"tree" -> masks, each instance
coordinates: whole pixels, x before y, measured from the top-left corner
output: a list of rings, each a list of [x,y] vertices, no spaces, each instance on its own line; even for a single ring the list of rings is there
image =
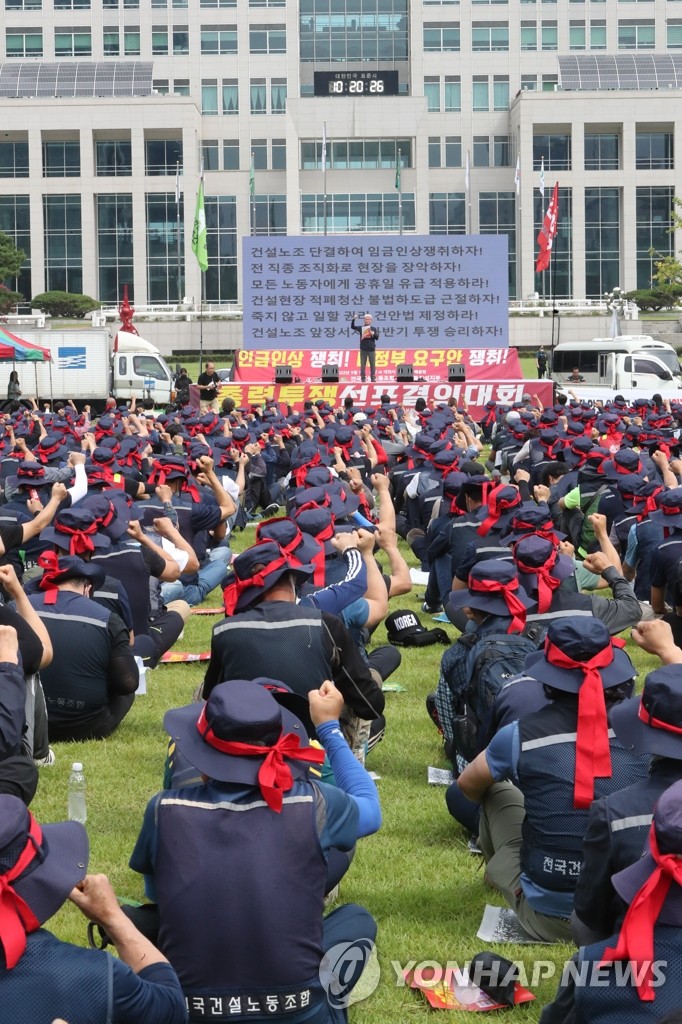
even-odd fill
[[[673,254],[663,254],[652,248],[649,255],[660,257],[656,261],[654,278],[662,289],[682,286],[682,262]],[[682,200],[674,196],[674,206],[671,212],[672,218],[672,227],[668,230],[671,234],[677,229],[682,228]]]
[[[0,231],[0,281],[4,281],[9,279],[13,282],[19,274],[22,266],[25,260],[25,253],[14,245],[13,240],[6,234]]]

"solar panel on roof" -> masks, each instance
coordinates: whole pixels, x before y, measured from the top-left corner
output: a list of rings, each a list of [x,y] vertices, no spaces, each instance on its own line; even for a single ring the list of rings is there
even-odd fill
[[[90,96],[98,97],[152,95],[152,63],[143,61],[116,61],[110,62],[60,61],[53,63],[33,61],[17,63],[0,63],[0,98],[34,97],[67,97]]]

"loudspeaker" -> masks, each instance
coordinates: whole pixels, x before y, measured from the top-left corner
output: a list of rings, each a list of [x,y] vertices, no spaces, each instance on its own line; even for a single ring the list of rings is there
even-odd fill
[[[447,369],[448,373],[448,383],[463,383],[466,379],[466,370],[465,366],[461,364],[449,365]]]
[[[322,383],[339,383],[339,369],[338,365],[332,364],[327,365],[323,365],[321,371],[321,379]]]
[[[396,376],[397,383],[410,383],[414,381],[414,368],[412,364],[405,364],[397,367]]]
[[[289,385],[293,383],[293,371],[291,367],[292,366],[285,365],[275,368],[275,376],[274,380],[275,384],[285,385]]]

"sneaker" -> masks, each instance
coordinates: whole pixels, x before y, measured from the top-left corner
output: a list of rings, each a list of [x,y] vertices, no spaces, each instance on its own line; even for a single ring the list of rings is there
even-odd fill
[[[440,604],[429,604],[428,602],[424,601],[421,606],[421,610],[425,613],[431,614],[433,615],[438,614],[443,611],[443,606]]]
[[[45,757],[38,759],[34,759],[34,764],[38,767],[42,767],[53,766],[56,762],[56,755],[52,747],[48,747],[48,753]]]
[[[274,502],[266,507],[263,512],[263,516],[267,518],[274,516],[279,512],[280,507],[278,503]]]
[[[426,703],[427,713],[441,734],[443,733],[436,704],[436,698],[435,692],[429,693],[426,698]]]

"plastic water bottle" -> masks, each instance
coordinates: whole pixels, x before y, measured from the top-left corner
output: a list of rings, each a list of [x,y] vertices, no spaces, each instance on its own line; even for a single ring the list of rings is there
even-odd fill
[[[69,820],[73,820],[85,824],[87,819],[86,798],[86,782],[82,763],[74,761],[69,779],[68,790],[68,816]]]

